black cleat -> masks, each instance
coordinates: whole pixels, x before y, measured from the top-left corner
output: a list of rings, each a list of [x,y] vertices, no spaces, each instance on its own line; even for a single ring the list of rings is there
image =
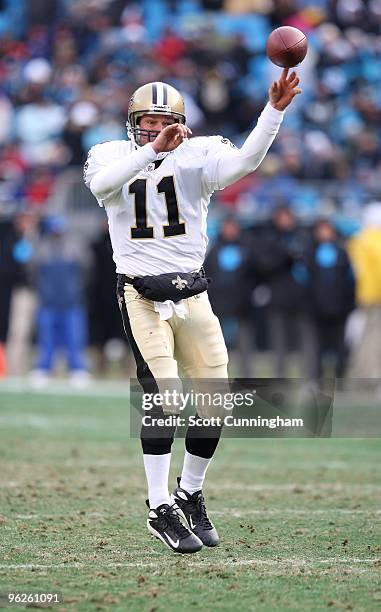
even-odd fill
[[[172,505],[176,510],[185,520],[191,530],[202,542],[205,546],[212,547],[219,545],[219,539],[217,531],[207,515],[204,498],[201,490],[194,493],[190,494],[185,490],[180,487],[180,478],[177,478],[178,485],[173,492],[171,498]]]
[[[197,536],[186,528],[180,520],[179,516],[174,508],[167,504],[163,504],[154,509],[149,509],[147,521],[147,528],[152,534],[175,552],[180,553],[194,553],[199,551],[202,547],[202,542]],[[149,508],[149,503],[147,499],[147,505]]]

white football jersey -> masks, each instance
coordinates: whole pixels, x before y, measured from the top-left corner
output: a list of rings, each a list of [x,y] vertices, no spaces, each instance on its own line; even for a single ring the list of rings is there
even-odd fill
[[[218,188],[216,170],[221,151],[234,146],[230,141],[220,136],[190,138],[173,151],[157,155],[156,161],[149,164],[121,188],[98,202],[106,208],[116,271],[131,276],[156,275],[167,272],[187,272],[198,270],[203,264],[207,245],[206,220],[208,206],[212,192]],[[94,176],[102,169],[127,156],[135,150],[133,143],[127,140],[102,143],[91,148],[85,167],[85,182],[88,187]]]

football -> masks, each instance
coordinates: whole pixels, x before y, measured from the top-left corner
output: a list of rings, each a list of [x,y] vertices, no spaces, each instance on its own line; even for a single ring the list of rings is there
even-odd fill
[[[268,38],[266,45],[266,52],[269,59],[276,65],[284,68],[287,67],[291,68],[302,62],[306,55],[308,46],[307,39],[304,33],[300,30],[294,27],[288,26],[282,26],[272,31]]]

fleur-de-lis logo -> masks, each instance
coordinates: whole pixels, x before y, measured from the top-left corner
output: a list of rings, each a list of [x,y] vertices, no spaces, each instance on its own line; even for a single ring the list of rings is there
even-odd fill
[[[172,282],[178,290],[182,291],[188,283],[188,281],[184,279],[182,279],[178,274],[176,278],[177,279],[172,280]]]

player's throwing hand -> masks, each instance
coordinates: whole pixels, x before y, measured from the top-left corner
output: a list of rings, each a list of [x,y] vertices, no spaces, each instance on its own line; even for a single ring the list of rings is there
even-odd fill
[[[175,149],[191,134],[191,130],[184,125],[179,123],[175,123],[166,127],[165,127],[155,139],[152,144],[152,146],[156,153],[173,151]]]
[[[289,68],[284,68],[281,75],[278,81],[273,82],[273,83],[269,89],[269,99],[272,106],[278,110],[283,111],[290,104],[294,97],[303,91],[298,86],[300,79],[293,70],[288,78]]]

